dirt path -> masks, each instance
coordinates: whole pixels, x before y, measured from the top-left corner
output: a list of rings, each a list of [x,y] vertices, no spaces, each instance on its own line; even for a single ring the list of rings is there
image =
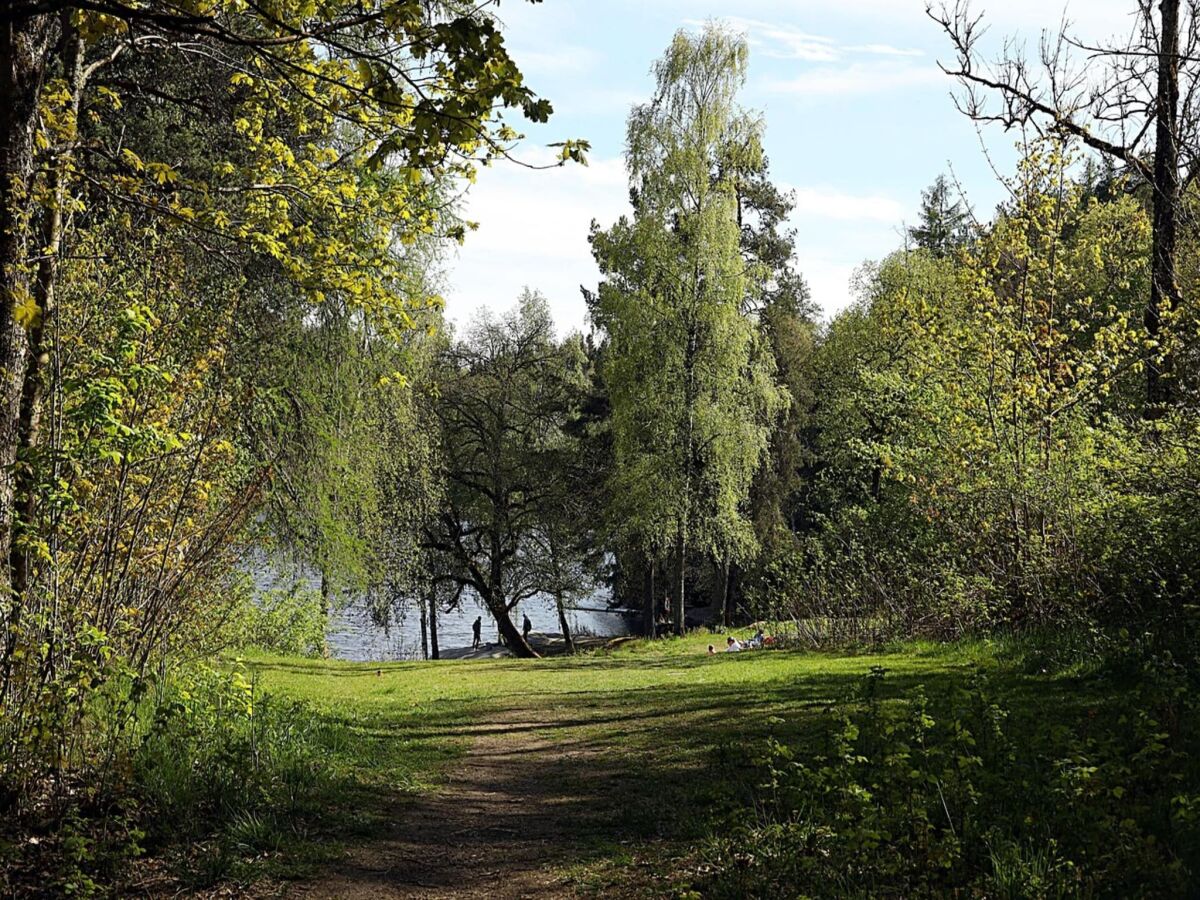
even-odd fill
[[[421,799],[399,796],[393,802],[393,825],[374,839],[352,847],[347,858],[314,883],[298,887],[290,896],[307,900],[377,898],[507,898],[572,896],[572,890],[559,873],[563,866],[586,857],[589,839],[604,834],[604,804],[594,802],[607,783],[595,748],[584,742],[547,739],[543,732],[555,726],[544,710],[510,710],[469,730],[472,742],[465,756],[454,764],[443,787]]]

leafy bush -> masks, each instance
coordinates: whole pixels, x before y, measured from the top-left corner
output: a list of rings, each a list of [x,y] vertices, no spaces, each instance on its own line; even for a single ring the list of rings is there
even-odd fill
[[[837,727],[824,736],[826,749],[813,757],[802,748],[773,739],[764,753],[754,815],[712,845],[709,893],[715,897],[874,896],[940,896],[954,893],[990,897],[1183,896],[1200,866],[1200,822],[1193,751],[1197,744],[1196,716],[1185,669],[1168,659],[1148,659],[1128,709],[1086,709],[1077,725],[1016,720],[993,697],[983,674],[933,700],[922,686],[897,699],[884,699],[885,670],[874,667]]]
[[[173,683],[159,703],[148,732],[133,758],[134,780],[154,817],[177,824],[184,813],[196,829],[216,819],[230,819],[259,803],[282,801],[287,812],[297,812],[297,803],[316,778],[320,722],[293,702],[280,702],[259,693],[240,667],[229,673],[202,668]]]
[[[130,682],[102,703],[95,697],[89,714],[90,753],[103,746],[106,770],[74,783],[40,823],[27,820],[0,836],[0,861],[10,882],[0,881],[5,893],[37,895],[48,879],[54,893],[69,896],[89,896],[121,889],[144,852],[176,860],[175,872],[194,882],[209,883],[244,874],[249,865],[271,865],[289,846],[301,841],[340,786],[327,766],[328,747],[344,739],[338,726],[301,704],[262,693],[242,666],[226,669],[191,667],[163,681],[152,679]],[[5,839],[24,848],[18,856],[6,860]]]
[[[253,648],[289,655],[318,656],[324,654],[327,619],[324,603],[318,591],[297,583],[285,589],[281,588],[244,594],[223,630],[224,641],[229,646],[248,649]]]

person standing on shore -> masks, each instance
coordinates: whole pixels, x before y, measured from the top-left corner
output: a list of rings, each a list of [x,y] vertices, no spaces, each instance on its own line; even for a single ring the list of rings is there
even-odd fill
[[[523,637],[528,643],[529,636],[532,626],[531,622],[526,614],[523,615]]]
[[[473,624],[473,638],[472,649],[477,649],[480,645],[481,639],[482,617],[480,616],[476,618]]]

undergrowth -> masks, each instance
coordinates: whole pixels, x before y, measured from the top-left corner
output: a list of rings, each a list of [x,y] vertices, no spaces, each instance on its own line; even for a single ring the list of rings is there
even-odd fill
[[[265,874],[291,874],[301,846],[312,863],[313,835],[324,813],[348,784],[328,764],[329,750],[347,742],[344,724],[318,714],[303,703],[263,693],[241,666],[226,669],[197,667],[153,683],[135,703],[137,710],[121,717],[114,712],[129,707],[128,691],[122,703],[110,702],[107,717],[94,714],[94,728],[107,729],[107,752],[90,777],[75,777],[38,808],[4,828],[0,840],[0,887],[5,895],[56,896],[123,895],[126,891],[175,886],[201,887],[227,881],[243,881]]]
[[[1128,654],[1068,685],[1076,701],[1005,703],[982,672],[938,692],[919,686],[890,691],[886,668],[874,666],[854,694],[836,703],[818,740],[800,742],[771,738],[759,748],[751,803],[739,810],[707,847],[703,895],[730,898],[975,896],[1003,898],[1188,896],[1200,870],[1200,786],[1195,755],[1200,746],[1194,668],[1165,652],[1143,656],[1135,669]],[[1049,641],[1009,642],[1003,649],[1032,667],[1063,649]],[[1068,654],[1055,657],[1064,667],[1077,664]],[[1045,684],[1030,680],[1025,689],[1035,692]]]

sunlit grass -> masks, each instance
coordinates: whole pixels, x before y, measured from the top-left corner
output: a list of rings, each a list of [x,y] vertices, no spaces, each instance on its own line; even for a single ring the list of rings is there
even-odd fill
[[[847,695],[872,666],[886,667],[895,690],[914,682],[958,678],[981,667],[1002,673],[992,645],[980,642],[958,646],[915,645],[862,655],[766,650],[708,656],[706,647],[717,637],[698,633],[682,638],[624,642],[611,650],[551,659],[377,663],[356,663],[259,655],[247,659],[265,689],[305,700],[327,715],[349,724],[361,740],[336,752],[330,764],[345,764],[393,783],[420,789],[435,781],[438,766],[449,762],[464,747],[473,726],[505,712],[547,720],[552,729],[584,731],[590,740],[616,754],[636,748],[652,757],[671,752],[682,759],[710,753],[732,738],[744,742],[772,731],[802,729],[807,721]],[[386,744],[386,754],[374,753],[377,742]],[[1014,690],[1021,678],[1009,673]]]
[[[413,798],[435,789],[480,728],[514,742],[534,738],[553,760],[556,747],[587,750],[585,760],[562,759],[548,775],[572,790],[594,815],[569,841],[593,848],[577,861],[580,883],[600,883],[629,863],[618,839],[649,841],[663,854],[683,853],[733,806],[747,801],[755,774],[753,763],[771,737],[821,750],[830,728],[874,666],[887,669],[883,697],[897,697],[921,683],[934,693],[964,683],[979,670],[987,672],[993,689],[1014,706],[1014,715],[1035,716],[1049,703],[1062,714],[1087,703],[1093,692],[1076,677],[1024,674],[1003,642],[913,643],[862,654],[769,650],[707,654],[707,645],[723,643],[723,636],[698,633],[655,641],[629,640],[602,651],[549,659],[366,663],[256,655],[245,660],[265,690],[303,700],[343,727],[344,740],[331,750],[329,764],[359,779],[367,798],[388,793]]]

